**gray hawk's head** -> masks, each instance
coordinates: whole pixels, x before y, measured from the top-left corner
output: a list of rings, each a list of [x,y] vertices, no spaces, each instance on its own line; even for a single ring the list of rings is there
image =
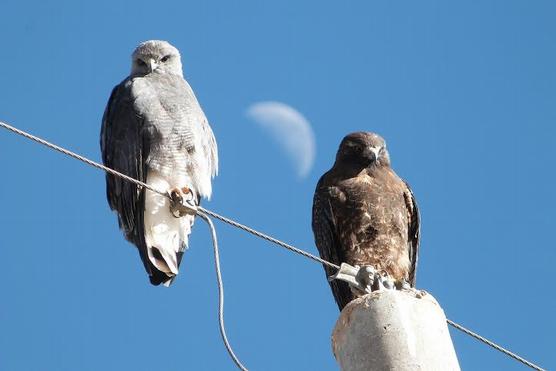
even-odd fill
[[[371,132],[355,132],[345,136],[341,143],[336,156],[336,162],[348,165],[356,166],[364,168],[371,166],[390,166],[390,160],[384,139],[380,136]]]
[[[156,40],[150,40],[139,44],[132,54],[131,76],[144,76],[154,72],[177,75],[183,77],[181,59],[179,51],[173,46],[166,41]]]

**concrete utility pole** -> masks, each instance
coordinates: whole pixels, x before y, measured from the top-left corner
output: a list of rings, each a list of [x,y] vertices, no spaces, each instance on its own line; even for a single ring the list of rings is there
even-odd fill
[[[381,290],[364,296],[351,302],[342,311],[333,331],[332,344],[335,357],[343,371],[383,370],[404,371],[408,370],[445,371],[460,370],[448,329],[444,313],[440,306],[430,294],[420,291]]]

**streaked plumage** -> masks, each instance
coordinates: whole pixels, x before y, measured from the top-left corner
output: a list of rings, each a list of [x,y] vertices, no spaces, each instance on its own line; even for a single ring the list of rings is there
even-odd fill
[[[133,51],[131,74],[113,89],[103,117],[101,135],[101,148],[103,160],[105,165],[164,191],[186,187],[191,190],[194,200],[198,205],[201,197],[211,198],[211,180],[218,171],[217,145],[210,126],[190,86],[184,79],[179,51],[167,42],[154,40],[142,43]],[[117,212],[120,227],[128,240],[136,245],[152,285],[163,283],[168,286],[177,274],[183,253],[188,244],[188,239],[194,219],[191,215],[175,218],[170,212],[168,199],[151,191],[140,190],[133,184],[107,173],[107,196],[110,207]]]
[[[376,134],[365,132],[358,132],[347,135],[341,143],[333,167],[319,179],[314,196],[312,225],[316,244],[322,258],[339,265],[343,262],[353,265],[372,265],[379,271],[384,271],[398,282],[405,281],[414,286],[418,252],[419,236],[419,215],[415,199],[408,185],[397,176],[390,166],[390,161],[384,140]],[[357,296],[345,282],[334,280],[329,283],[340,310]],[[333,270],[324,266],[327,276],[334,274]]]

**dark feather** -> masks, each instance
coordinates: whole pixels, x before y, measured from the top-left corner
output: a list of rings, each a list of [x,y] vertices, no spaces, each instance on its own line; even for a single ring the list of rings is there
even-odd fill
[[[110,168],[136,179],[145,182],[147,173],[146,160],[149,154],[150,143],[145,132],[144,120],[136,111],[131,96],[131,87],[130,80],[126,79],[113,89],[103,116],[100,141],[103,163]],[[127,239],[138,247],[139,253],[148,274],[152,276],[157,271],[148,260],[144,232],[143,214],[144,206],[144,190],[132,183],[119,177],[106,173],[107,197],[111,209],[117,212],[120,227],[124,232]],[[165,275],[164,280],[168,279]]]
[[[410,216],[409,215],[410,220],[408,232],[409,252],[411,263],[411,269],[409,273],[409,282],[413,288],[416,284],[416,274],[418,262],[418,258],[420,239],[420,212],[414,195],[408,183],[404,181],[407,188],[406,199],[406,203]]]
[[[340,265],[344,260],[341,247],[336,234],[332,212],[329,201],[326,196],[326,190],[320,187],[322,179],[318,182],[313,202],[312,219],[312,226],[316,244],[318,248],[321,258],[335,264]],[[332,280],[329,283],[336,302],[341,310],[346,305],[354,298],[348,284],[342,281]],[[334,269],[328,266],[323,265],[325,272],[327,278],[336,273]]]

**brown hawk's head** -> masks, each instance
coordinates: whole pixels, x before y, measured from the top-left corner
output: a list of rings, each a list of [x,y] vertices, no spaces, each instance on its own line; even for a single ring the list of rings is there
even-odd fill
[[[382,137],[372,132],[356,132],[346,135],[341,143],[336,156],[336,163],[338,163],[365,168],[372,166],[390,166],[390,160],[389,155],[386,149],[386,143]]]

